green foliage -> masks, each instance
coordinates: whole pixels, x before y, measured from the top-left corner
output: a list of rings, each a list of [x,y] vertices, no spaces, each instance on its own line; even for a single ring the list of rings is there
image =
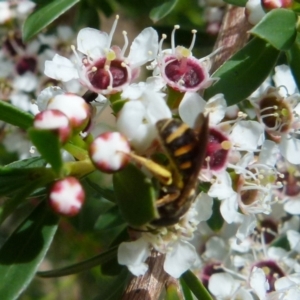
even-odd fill
[[[286,53],[286,54],[288,61],[290,67],[295,81],[298,88],[300,91],[300,67],[299,69],[300,63],[300,34],[298,33],[297,37],[294,43],[291,47]]]
[[[23,221],[23,222],[12,234],[0,249],[0,277],[1,275],[0,289],[1,299],[6,300],[10,300],[17,299],[27,286],[35,275],[36,270],[42,261],[51,243],[57,228],[58,218],[51,213],[43,202]]]
[[[278,50],[288,50],[291,46],[295,40],[297,34],[296,25],[297,19],[297,15],[292,11],[284,9],[275,9],[267,13],[261,21],[254,27],[250,31],[250,33],[264,40]]]
[[[78,0],[56,0],[49,2],[39,8],[27,18],[24,25],[22,35],[23,33],[23,40],[26,41],[30,40],[34,36],[60,16],[80,1]]]
[[[205,90],[204,96],[206,100],[219,93],[223,93],[227,102],[228,106],[238,103],[248,97],[251,93],[257,89],[270,73],[274,66],[280,53],[280,51],[276,49],[269,44],[259,38],[255,37],[243,48],[234,55],[219,68],[213,75],[214,78],[218,79],[212,86]]]
[[[155,205],[156,198],[154,189],[151,183],[151,181],[143,172],[133,165],[129,164],[126,168],[119,172],[114,174],[113,179],[114,186],[116,199],[120,210],[123,217],[126,222],[132,226],[140,226],[145,224],[151,221],[157,217],[157,213]]]
[[[154,23],[161,19],[170,13],[174,8],[178,2],[178,0],[168,0],[170,1],[166,1],[158,6],[158,7],[153,8],[150,12],[150,17],[151,19]]]
[[[225,3],[231,4],[236,6],[245,7],[246,4],[248,0],[224,0]]]
[[[81,272],[86,270],[100,265],[108,261],[112,258],[116,256],[117,250],[116,248],[112,248],[92,258],[82,262],[66,267],[60,269],[47,271],[39,272],[38,271],[37,275],[44,278],[53,277],[58,277],[65,276]]]
[[[48,130],[31,128],[28,131],[28,133],[32,142],[36,147],[39,152],[46,161],[51,164],[54,171],[58,174],[60,173],[63,164],[60,151],[61,145],[59,138],[58,132],[53,132],[52,130]]]
[[[213,211],[212,215],[208,221],[207,219],[207,223],[210,228],[215,232],[218,232],[222,227],[224,223],[224,220],[220,212],[221,201],[215,198],[213,200],[213,205],[212,209]]]
[[[192,292],[196,298],[196,299],[201,300],[212,300],[212,297],[206,289],[202,283],[191,271],[187,271],[181,276],[180,280],[184,281],[184,282],[189,288]]]
[[[7,102],[3,101],[0,100],[0,120],[4,121],[5,122],[19,127],[23,129],[27,129],[28,127],[32,126],[33,120],[33,116],[30,114],[19,109],[13,105]]]

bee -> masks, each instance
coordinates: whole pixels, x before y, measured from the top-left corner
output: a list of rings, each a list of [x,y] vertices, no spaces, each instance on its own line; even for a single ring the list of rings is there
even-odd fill
[[[198,176],[205,159],[208,140],[208,133],[209,129],[208,122],[208,118],[201,114],[198,118],[196,122],[199,131],[197,132],[179,119],[165,119],[158,121],[156,125],[161,145],[169,160],[172,177],[171,185],[164,184],[161,188],[160,197],[156,202],[159,218],[152,221],[151,224],[157,226],[169,226],[178,223],[180,218],[185,214],[194,200],[196,195],[196,187],[198,180]]]

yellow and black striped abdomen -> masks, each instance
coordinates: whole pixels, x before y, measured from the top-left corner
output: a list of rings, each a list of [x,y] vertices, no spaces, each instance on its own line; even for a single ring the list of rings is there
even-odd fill
[[[195,152],[197,144],[197,138],[195,132],[188,125],[177,119],[164,119],[157,122],[156,127],[157,125],[158,132],[161,142],[171,161],[175,165],[178,172],[183,175],[183,179],[188,178],[193,171],[193,165],[195,157]]]

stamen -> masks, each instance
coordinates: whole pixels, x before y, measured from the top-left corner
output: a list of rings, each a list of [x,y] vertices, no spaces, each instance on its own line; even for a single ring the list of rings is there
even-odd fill
[[[75,56],[78,64],[81,65],[81,61],[74,45],[69,46],[71,47],[71,49]],[[88,59],[84,59],[83,62],[84,63],[82,64],[87,64],[88,62],[87,60]],[[85,60],[86,60],[86,62],[87,63],[85,63]]]
[[[107,90],[111,91],[109,90],[112,90],[113,86],[113,78],[112,73],[111,73],[108,65],[105,65],[104,70],[105,68],[105,72],[106,70],[109,76],[109,80],[110,78],[109,83],[107,89]]]
[[[89,74],[97,71],[97,67],[93,66],[90,71],[87,72],[87,74]]]
[[[116,29],[119,18],[119,15],[116,15],[115,20],[114,22],[108,38],[107,45],[106,44],[107,48],[110,48],[112,40],[112,38]]]
[[[128,32],[124,31],[122,32],[124,39],[125,42],[123,47],[121,51],[121,56],[125,56],[124,55],[129,43],[128,40],[127,33]]]
[[[189,49],[191,52],[195,44],[197,30],[193,29],[192,32],[193,36],[191,44],[189,48]]]
[[[167,37],[167,35],[166,34],[162,34],[162,37],[159,44],[159,53],[162,53],[162,46],[163,42]]]
[[[278,106],[277,105],[273,105],[275,106],[266,107],[260,110],[260,114],[261,113],[267,110],[272,109],[277,110],[278,108]]]
[[[174,55],[175,51],[175,31],[181,27],[179,25],[175,25],[173,31],[172,30],[171,40],[171,44],[172,52]]]
[[[223,141],[221,144],[222,149],[225,150],[230,150],[232,146],[232,143],[229,141]]]
[[[24,55],[24,51],[16,42],[14,37],[14,33],[12,32],[11,31],[8,35],[8,38],[14,51],[19,55],[22,56],[20,55]]]

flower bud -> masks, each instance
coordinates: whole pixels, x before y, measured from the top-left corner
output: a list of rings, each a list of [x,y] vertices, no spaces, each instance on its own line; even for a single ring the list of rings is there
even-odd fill
[[[74,177],[67,177],[63,179],[55,182],[51,188],[49,196],[49,203],[52,209],[58,214],[70,217],[77,215],[81,209],[85,199],[85,194],[83,189],[78,179]]]
[[[91,159],[97,168],[104,172],[108,173],[112,173],[120,170],[126,166],[129,160],[128,152],[130,154],[130,148],[129,144],[127,140],[123,135],[118,132],[107,132],[100,135],[91,143],[90,148],[90,155]]]
[[[52,130],[56,132],[58,132],[59,138],[62,143],[65,143],[68,139],[70,137],[71,131],[69,120],[65,114],[58,110],[45,110],[39,113],[35,116],[34,123],[34,127],[38,129],[47,129]]]
[[[91,109],[89,105],[85,101],[82,97],[69,93],[64,93],[66,94],[57,95],[49,101],[48,106],[47,104],[47,109],[55,109],[59,110],[65,114],[69,119],[72,127],[77,129],[85,127],[89,120],[91,113]]]

